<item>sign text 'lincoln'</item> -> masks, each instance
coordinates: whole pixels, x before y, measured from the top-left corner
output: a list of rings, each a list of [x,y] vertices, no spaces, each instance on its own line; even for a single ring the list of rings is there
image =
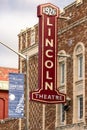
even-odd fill
[[[38,7],[38,12],[37,12],[39,19],[39,62],[38,66],[39,70],[38,79],[38,91],[35,91],[31,93],[31,100],[37,101],[45,103],[60,103],[65,102],[65,94],[61,93],[57,90],[57,55],[58,49],[57,51],[58,46],[57,41],[57,22],[59,11],[59,9],[55,6],[49,3],[47,4],[43,4],[39,6]]]

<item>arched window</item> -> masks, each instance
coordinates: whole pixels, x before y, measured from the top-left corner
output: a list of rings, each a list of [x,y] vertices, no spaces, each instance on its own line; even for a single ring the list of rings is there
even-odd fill
[[[84,121],[85,105],[85,99],[83,99],[83,97],[85,98],[85,51],[84,44],[81,42],[79,42],[75,47],[73,57],[73,82],[74,80],[73,85],[73,123],[79,122],[80,121]]]
[[[83,79],[83,75],[84,69],[83,64],[84,66],[84,56],[83,58],[84,54],[84,48],[82,43],[80,43],[76,45],[74,52],[74,67],[75,79],[74,77],[75,81],[75,82],[79,80]]]

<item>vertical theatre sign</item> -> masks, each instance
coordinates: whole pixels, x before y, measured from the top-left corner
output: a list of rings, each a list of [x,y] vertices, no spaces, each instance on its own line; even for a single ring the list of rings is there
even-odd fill
[[[61,103],[65,102],[65,94],[61,93],[57,90],[57,50],[58,47],[57,42],[57,22],[59,11],[59,9],[55,6],[49,3],[45,3],[47,4],[43,4],[39,6],[38,5],[38,9],[37,14],[39,18],[39,62],[38,66],[39,70],[38,79],[38,91],[35,91],[31,93],[31,100],[36,101],[42,102],[45,103]]]

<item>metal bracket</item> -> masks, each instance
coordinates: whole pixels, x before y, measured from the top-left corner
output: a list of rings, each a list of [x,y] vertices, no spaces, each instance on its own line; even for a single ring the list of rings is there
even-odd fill
[[[68,17],[59,16],[59,19],[70,20],[71,19],[68,15]]]

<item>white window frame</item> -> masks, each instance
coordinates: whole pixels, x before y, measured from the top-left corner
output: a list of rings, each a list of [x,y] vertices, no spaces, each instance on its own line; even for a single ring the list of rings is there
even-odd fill
[[[58,56],[58,67],[57,65],[58,69],[58,72],[57,70],[58,77],[57,75],[58,79],[57,83],[58,89],[61,93],[66,93],[66,79],[67,81],[66,72],[67,72],[66,67],[66,62],[67,58],[62,56],[62,55],[66,55],[66,54],[65,50],[61,50],[61,52],[60,50],[58,54],[61,56]],[[63,126],[66,125],[66,113],[63,109],[62,107],[64,107],[62,105],[64,104],[59,104],[57,109],[57,107],[56,106],[57,111],[56,109],[56,126],[60,126],[58,125],[62,126],[63,124]],[[61,77],[64,76],[62,77],[65,79],[61,80],[62,78]],[[63,117],[64,115],[64,119],[63,121]],[[62,75],[61,75],[62,73],[64,74]],[[63,67],[64,65],[64,69]],[[64,73],[62,72],[64,71]],[[62,81],[64,82],[61,82]]]
[[[64,85],[65,83],[65,64],[66,63],[62,62],[60,64],[60,85]]]
[[[65,112],[63,106],[64,108],[64,104],[61,104],[60,107],[60,123],[63,124],[64,124],[65,118]]]
[[[78,57],[78,80],[82,79],[83,77],[83,56],[81,55],[76,56]]]
[[[82,95],[77,97],[77,102],[78,102],[78,118],[80,120],[83,118],[83,96]],[[81,113],[81,107],[82,107],[82,113]],[[82,99],[82,102],[81,102]],[[82,117],[81,114],[82,114]],[[82,104],[81,104],[82,103]],[[82,105],[82,106],[81,106]]]
[[[80,42],[78,42],[75,47],[73,55],[73,123],[81,122],[85,122],[85,48],[84,43]],[[80,102],[79,97],[82,96],[83,98],[83,111],[82,109],[83,113],[83,117],[81,119],[80,114],[80,109],[79,105],[80,107]],[[79,77],[79,74],[81,74],[81,73],[83,74],[81,75]],[[79,57],[82,57],[82,60],[80,61],[81,58]],[[81,72],[80,70],[82,70],[82,72]],[[81,64],[83,65],[78,65]]]

